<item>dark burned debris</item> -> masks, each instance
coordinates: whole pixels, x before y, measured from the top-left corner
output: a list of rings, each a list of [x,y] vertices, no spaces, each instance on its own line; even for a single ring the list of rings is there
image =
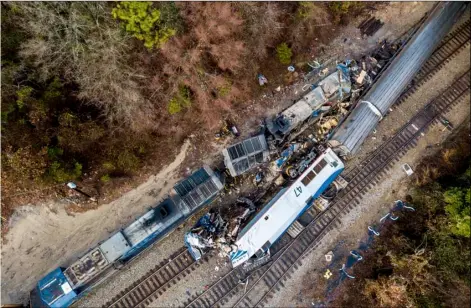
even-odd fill
[[[238,250],[234,244],[238,234],[249,217],[255,212],[256,208],[253,202],[249,198],[240,197],[237,201],[235,206],[225,213],[221,213],[214,209],[202,216],[191,230],[185,234],[185,244],[194,259],[199,260],[205,253],[214,248],[218,250],[221,257],[225,257],[232,251]]]
[[[366,19],[360,24],[358,28],[360,31],[362,36],[371,36],[375,34],[384,24],[382,21],[374,17],[373,17]]]
[[[370,55],[359,58],[336,63],[333,69],[319,63],[313,68],[322,79],[316,84],[310,85],[310,92],[322,85],[324,93],[339,92],[339,94],[331,95],[313,111],[309,111],[309,125],[288,142],[273,144],[269,129],[262,129],[261,133],[239,142],[226,149],[225,162],[227,168],[229,162],[236,165],[247,160],[245,167],[232,170],[226,169],[225,193],[239,192],[242,186],[247,185],[261,187],[266,191],[272,187],[278,186],[297,178],[316,158],[319,154],[323,152],[325,143],[334,130],[353,108],[358,100],[371,86],[394,56],[400,47],[400,43],[390,43],[384,40]],[[185,234],[185,244],[196,261],[211,250],[216,250],[221,257],[225,257],[231,252],[238,249],[234,244],[240,231],[253,215],[258,210],[252,201],[246,198],[238,198],[236,204],[221,211],[213,209],[202,217],[190,231]],[[231,134],[237,136],[231,128],[233,124],[226,121],[223,130],[217,137],[222,138]],[[331,187],[325,193],[325,198],[330,200],[336,193],[336,189]],[[250,169],[258,170],[247,177],[241,174]],[[341,77],[328,83],[336,71]]]

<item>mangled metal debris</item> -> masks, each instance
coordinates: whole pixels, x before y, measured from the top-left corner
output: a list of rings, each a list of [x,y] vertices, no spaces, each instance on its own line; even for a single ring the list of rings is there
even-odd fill
[[[201,217],[191,230],[185,234],[184,241],[191,255],[195,260],[199,260],[204,255],[213,249],[219,252],[220,257],[226,257],[233,251],[238,250],[234,243],[241,228],[241,226],[256,209],[254,204],[249,198],[242,197],[237,200],[236,206],[231,209],[224,217],[218,212],[212,210]]]

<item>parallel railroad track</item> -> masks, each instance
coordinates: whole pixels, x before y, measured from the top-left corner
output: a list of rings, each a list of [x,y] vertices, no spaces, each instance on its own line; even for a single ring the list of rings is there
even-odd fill
[[[350,184],[338,196],[328,210],[320,215],[307,226],[301,234],[277,254],[271,264],[252,273],[249,277],[255,279],[234,306],[252,307],[262,305],[273,292],[283,287],[283,281],[288,278],[291,271],[301,265],[301,261],[306,254],[316,247],[324,235],[334,228],[338,227],[338,221],[341,216],[346,214],[359,204],[359,200],[364,193],[375,185],[389,170],[393,162],[398,160],[411,148],[417,145],[417,139],[435,122],[440,115],[448,110],[462,99],[469,92],[470,84],[469,71],[457,79],[450,88],[428,104],[421,110],[390,139],[379,148],[362,164],[364,167],[351,170],[345,176]],[[224,305],[237,290],[244,287],[240,280],[245,280],[243,270],[239,267],[227,274],[203,293],[194,297],[187,302],[186,307],[211,307]]]
[[[455,81],[453,85],[423,108],[406,124],[399,130],[397,134],[387,141],[385,146],[378,150],[365,167],[355,172],[350,172],[346,177],[349,182],[347,186],[339,195],[329,208],[316,219],[312,221],[270,266],[264,272],[246,293],[233,306],[252,307],[261,306],[278,290],[283,287],[283,283],[294,269],[300,266],[304,256],[319,245],[320,240],[331,230],[339,226],[339,218],[349,212],[359,204],[359,200],[365,192],[373,187],[387,172],[393,163],[405,154],[407,150],[417,145],[417,140],[434,122],[438,121],[438,117],[456,104],[468,94],[470,89],[470,70]]]
[[[469,92],[470,84],[469,71],[458,79],[450,88],[437,98],[429,103],[421,110],[389,140],[376,150],[374,154],[368,158],[361,169],[355,169],[344,175],[350,184],[342,191],[328,210],[320,215],[306,227],[302,233],[274,256],[271,264],[258,269],[249,276],[253,281],[248,289],[241,283],[247,279],[243,270],[239,267],[228,273],[203,293],[188,300],[185,307],[206,307],[223,306],[239,289],[246,288],[246,293],[238,300],[234,306],[252,307],[258,306],[268,299],[271,293],[283,287],[283,281],[288,278],[291,271],[301,265],[301,261],[305,255],[317,246],[321,238],[329,231],[337,227],[337,222],[341,216],[346,214],[359,204],[359,199],[365,192],[373,187],[387,172],[393,162],[398,160],[411,148],[417,145],[417,139],[436,121],[438,116],[448,110]]]
[[[410,85],[405,89],[399,98],[394,104],[393,107],[401,104],[407,99],[421,86],[431,78],[463,49],[470,44],[471,34],[471,21],[468,20],[453,31],[444,38],[441,43],[414,78]],[[350,170],[347,167],[345,171],[349,173],[359,168],[359,165]],[[370,160],[372,156],[363,160],[362,165]],[[384,147],[387,144],[382,144],[380,148]]]
[[[407,86],[394,105],[396,106],[401,104],[408,98],[421,86],[430,79],[462,50],[470,44],[471,32],[471,23],[468,19],[446,36],[430,57],[414,77],[411,83]],[[361,99],[363,95],[357,98],[356,98],[350,110],[341,120],[337,128],[350,114],[356,105]],[[375,79],[377,80],[383,73],[391,62],[391,60],[386,66],[382,68]],[[369,85],[362,93],[366,93],[373,85]],[[417,31],[421,24],[421,23],[413,27],[416,29],[413,32]],[[425,21],[425,16],[422,21]],[[399,50],[396,55],[401,51]]]
[[[185,248],[181,248],[178,252],[171,257],[169,261],[164,261],[147,273],[140,279],[127,288],[102,307],[122,308],[135,307],[144,307],[149,304],[164,292],[172,285],[184,277],[191,271],[201,263],[196,263]],[[208,260],[207,257],[200,260],[204,262]]]
[[[405,101],[408,97],[427,81],[431,79],[434,75],[458,54],[463,49],[470,44],[471,34],[471,21],[467,20],[456,29],[446,36],[431,56],[425,63],[416,75],[410,85],[403,92],[395,104],[400,104]]]
[[[195,262],[183,247],[174,258],[159,265],[102,307],[143,307],[149,304],[174,284],[197,267],[199,263]],[[415,77],[413,83],[403,93],[397,103],[401,103],[406,99],[437,72],[464,48],[469,45],[470,35],[470,21],[466,21],[454,31],[445,37],[441,44]],[[294,240],[289,245],[287,252],[291,250],[298,251],[298,249],[290,246],[299,242],[308,247],[320,233],[328,231],[335,227],[332,223],[340,212],[335,211],[343,204],[343,196],[362,191],[364,187],[358,188],[359,183],[365,180],[357,180],[365,174],[372,176],[364,170],[371,170],[365,166],[362,173],[352,176],[360,171],[356,168],[348,172],[345,177],[351,181],[347,188],[336,199],[342,198],[333,204],[329,210],[323,213],[314,221]],[[232,293],[236,292],[237,287],[241,285],[240,281],[247,278],[243,271],[237,269],[230,272],[197,297],[189,300],[187,305],[192,307],[213,306],[226,302]],[[268,272],[274,265],[284,261],[276,259],[269,267],[265,266],[252,273],[250,277],[260,277],[252,287],[247,290],[247,295],[262,278],[267,286],[273,283],[276,285],[283,285]],[[377,160],[373,154],[365,161],[370,167]],[[359,203],[356,196],[350,205],[344,211],[348,211]],[[404,152],[415,144],[415,139],[408,144],[404,145],[401,151]],[[252,305],[245,295],[237,304],[245,304]],[[366,184],[368,189],[375,185],[377,179]],[[299,261],[296,257],[290,267],[296,268]],[[280,258],[292,260],[293,256],[286,258],[284,253]],[[383,175],[386,171],[378,171],[377,177]],[[378,150],[386,148],[389,142],[382,145]],[[206,262],[210,255],[206,255],[201,261]],[[256,303],[260,304],[265,297]],[[280,279],[285,277],[285,273]]]

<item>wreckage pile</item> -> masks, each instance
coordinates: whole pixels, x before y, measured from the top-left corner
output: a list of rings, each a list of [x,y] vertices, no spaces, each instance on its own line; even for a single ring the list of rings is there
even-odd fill
[[[356,60],[347,60],[337,65],[337,70],[342,70],[343,73],[350,76],[351,86],[351,91],[349,99],[334,105],[327,113],[321,115],[316,125],[316,129],[314,132],[315,137],[321,142],[325,141],[331,136],[333,131],[339,124],[342,120],[348,116],[350,110],[354,108],[359,99],[371,86],[376,80],[386,66],[392,59],[402,44],[402,41],[392,43],[385,40],[380,43],[378,48],[374,50],[372,54],[368,56],[364,56]]]
[[[226,213],[222,214],[213,209],[209,212],[202,216],[191,230],[185,234],[184,241],[190,253],[195,260],[198,260],[212,249],[216,249],[219,253],[219,257],[227,257],[233,251],[237,251],[237,246],[234,245],[238,235],[244,224],[255,211],[255,206],[253,202],[246,198],[242,197],[237,200],[237,204]]]
[[[264,133],[238,143],[232,147],[240,147],[243,143],[245,151],[238,150],[238,159],[249,159],[256,154],[267,157],[254,166],[261,165],[260,162],[268,161],[269,156],[277,158],[271,162],[271,168],[263,170],[260,168],[253,181],[257,187],[265,176],[273,178],[276,185],[281,185],[287,180],[297,178],[316,158],[324,150],[323,146],[333,131],[354,107],[358,100],[371,86],[400,47],[400,43],[390,43],[383,41],[377,49],[369,56],[365,56],[356,60],[346,60],[336,65],[336,70],[316,84],[311,85],[311,91],[303,99],[286,110],[292,112],[288,118],[290,123],[276,126],[287,115],[281,114],[273,121],[272,127],[268,126]],[[246,224],[256,211],[256,207],[252,201],[246,198],[239,198],[236,204],[223,213],[213,210],[201,217],[192,229],[185,234],[185,244],[194,259],[198,260],[205,254],[212,250],[218,251],[220,257],[226,257],[232,252],[237,251],[236,241],[238,235]],[[276,147],[270,141],[270,134],[289,134],[294,117],[302,117],[300,111],[295,108],[301,103],[311,102],[311,96],[320,91],[321,87],[324,97],[314,110],[305,107],[307,116],[314,120],[314,130],[310,129],[308,134],[301,134],[289,143],[280,143]],[[268,133],[267,144],[255,152],[245,143],[253,139],[264,139]],[[237,190],[235,183],[228,180],[225,187],[231,190]],[[328,70],[319,70],[321,66],[314,68],[319,71],[319,76],[329,74]],[[228,124],[225,133],[220,136],[229,134],[232,129]],[[228,177],[234,180],[237,177]],[[244,172],[250,168],[245,168]]]

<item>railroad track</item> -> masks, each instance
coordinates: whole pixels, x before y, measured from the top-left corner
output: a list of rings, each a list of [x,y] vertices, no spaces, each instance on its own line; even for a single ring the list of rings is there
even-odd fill
[[[318,245],[320,240],[327,232],[336,227],[339,222],[339,218],[357,206],[363,193],[370,189],[387,173],[393,162],[397,160],[411,148],[417,145],[417,140],[437,119],[439,115],[448,110],[468,94],[470,89],[470,71],[466,71],[452,86],[422,109],[387,142],[361,170],[350,173],[349,184],[339,195],[329,209],[308,225],[298,237],[291,243],[280,257],[268,267],[264,273],[242,297],[233,306],[252,307],[263,305],[270,297],[273,291],[279,290],[290,273],[301,264],[303,257]]]
[[[209,254],[206,258],[202,258],[200,262],[195,262],[189,253],[186,248],[181,248],[178,252],[173,255],[170,260],[161,262],[161,263],[147,273],[141,278],[112,299],[102,307],[124,308],[133,307],[144,307],[149,304],[164,292],[169,287],[184,277],[191,271],[200,264],[201,261],[207,261]]]
[[[471,34],[471,21],[468,20],[446,36],[428,60],[427,60],[408,87],[403,92],[395,104],[396,105],[403,103],[414,92],[421,86],[430,79],[462,50],[470,44]]]
[[[470,44],[471,32],[471,23],[468,19],[446,36],[430,57],[415,76],[411,82],[406,88],[393,106],[401,105],[405,100],[421,86],[430,79],[462,50]],[[339,127],[342,122],[346,120],[353,110],[356,105],[362,98],[364,94],[356,99],[355,100],[350,110],[341,120],[337,127]],[[409,36],[413,35],[419,28],[421,24],[426,18],[424,17],[418,24],[413,27],[414,29]],[[391,62],[389,62],[386,66],[382,68],[375,79],[377,80],[384,72]],[[374,85],[369,85],[362,93],[366,93]],[[402,47],[393,58],[402,50]]]
[[[471,32],[471,21],[467,20],[443,39],[439,46],[434,52],[431,57],[424,65],[419,72],[414,78],[410,85],[405,89],[393,106],[399,105],[407,99],[421,86],[431,78],[463,49],[470,44]],[[358,169],[358,165],[351,170],[347,169],[343,172],[347,174]],[[367,163],[371,157],[365,159],[362,163]],[[379,147],[381,148],[386,144],[383,144]]]
[[[463,75],[446,91],[423,108],[390,139],[374,152],[361,169],[354,169],[345,175],[350,184],[342,191],[328,210],[320,215],[308,225],[300,235],[285,246],[274,257],[270,264],[258,269],[247,276],[240,267],[234,269],[223,277],[202,293],[188,300],[184,307],[212,307],[224,305],[239,289],[244,288],[244,295],[238,299],[234,306],[252,307],[262,305],[273,292],[283,287],[283,281],[288,278],[291,271],[301,265],[301,261],[308,253],[314,249],[325,234],[337,226],[338,221],[341,216],[346,214],[359,204],[359,200],[364,192],[372,188],[387,172],[393,162],[398,160],[411,148],[417,145],[417,139],[437,120],[438,116],[448,110],[469,92],[470,84],[470,71]],[[250,277],[254,280],[248,289],[243,283]]]
[[[103,306],[104,307],[132,307],[148,305],[170,287],[197,267],[199,264],[195,262],[183,247],[176,256],[169,261],[159,265]],[[471,33],[469,19],[445,38],[416,76],[411,84],[403,93],[396,104],[400,104],[441,69],[447,63],[469,44]],[[212,306],[223,303],[240,285],[240,280],[247,278],[245,272],[231,271],[198,297],[189,300],[187,305],[196,307],[207,306]],[[337,213],[333,212],[336,207],[332,206],[330,211],[325,212],[313,222],[316,226],[309,225],[311,235],[331,229],[331,223]],[[259,277],[268,283],[271,281],[267,272],[263,272]],[[347,179],[354,173],[358,172],[358,169],[354,169],[345,174]],[[353,176],[349,187],[356,186],[354,180],[358,176]],[[364,162],[370,164],[375,158],[371,156]],[[416,145],[411,142],[402,152]],[[260,274],[260,269],[251,274],[251,276]],[[379,149],[384,149],[388,143],[384,143]],[[373,182],[368,185],[368,189],[377,182]],[[357,199],[353,200],[355,206],[359,203]],[[201,261],[207,261],[209,256],[207,255]],[[247,301],[242,299],[238,303],[242,304]],[[305,239],[305,244],[310,243],[309,239]],[[346,193],[347,189],[337,199]],[[352,188],[352,192],[358,190]],[[351,204],[347,211],[351,210]],[[295,240],[289,245],[295,244]]]

